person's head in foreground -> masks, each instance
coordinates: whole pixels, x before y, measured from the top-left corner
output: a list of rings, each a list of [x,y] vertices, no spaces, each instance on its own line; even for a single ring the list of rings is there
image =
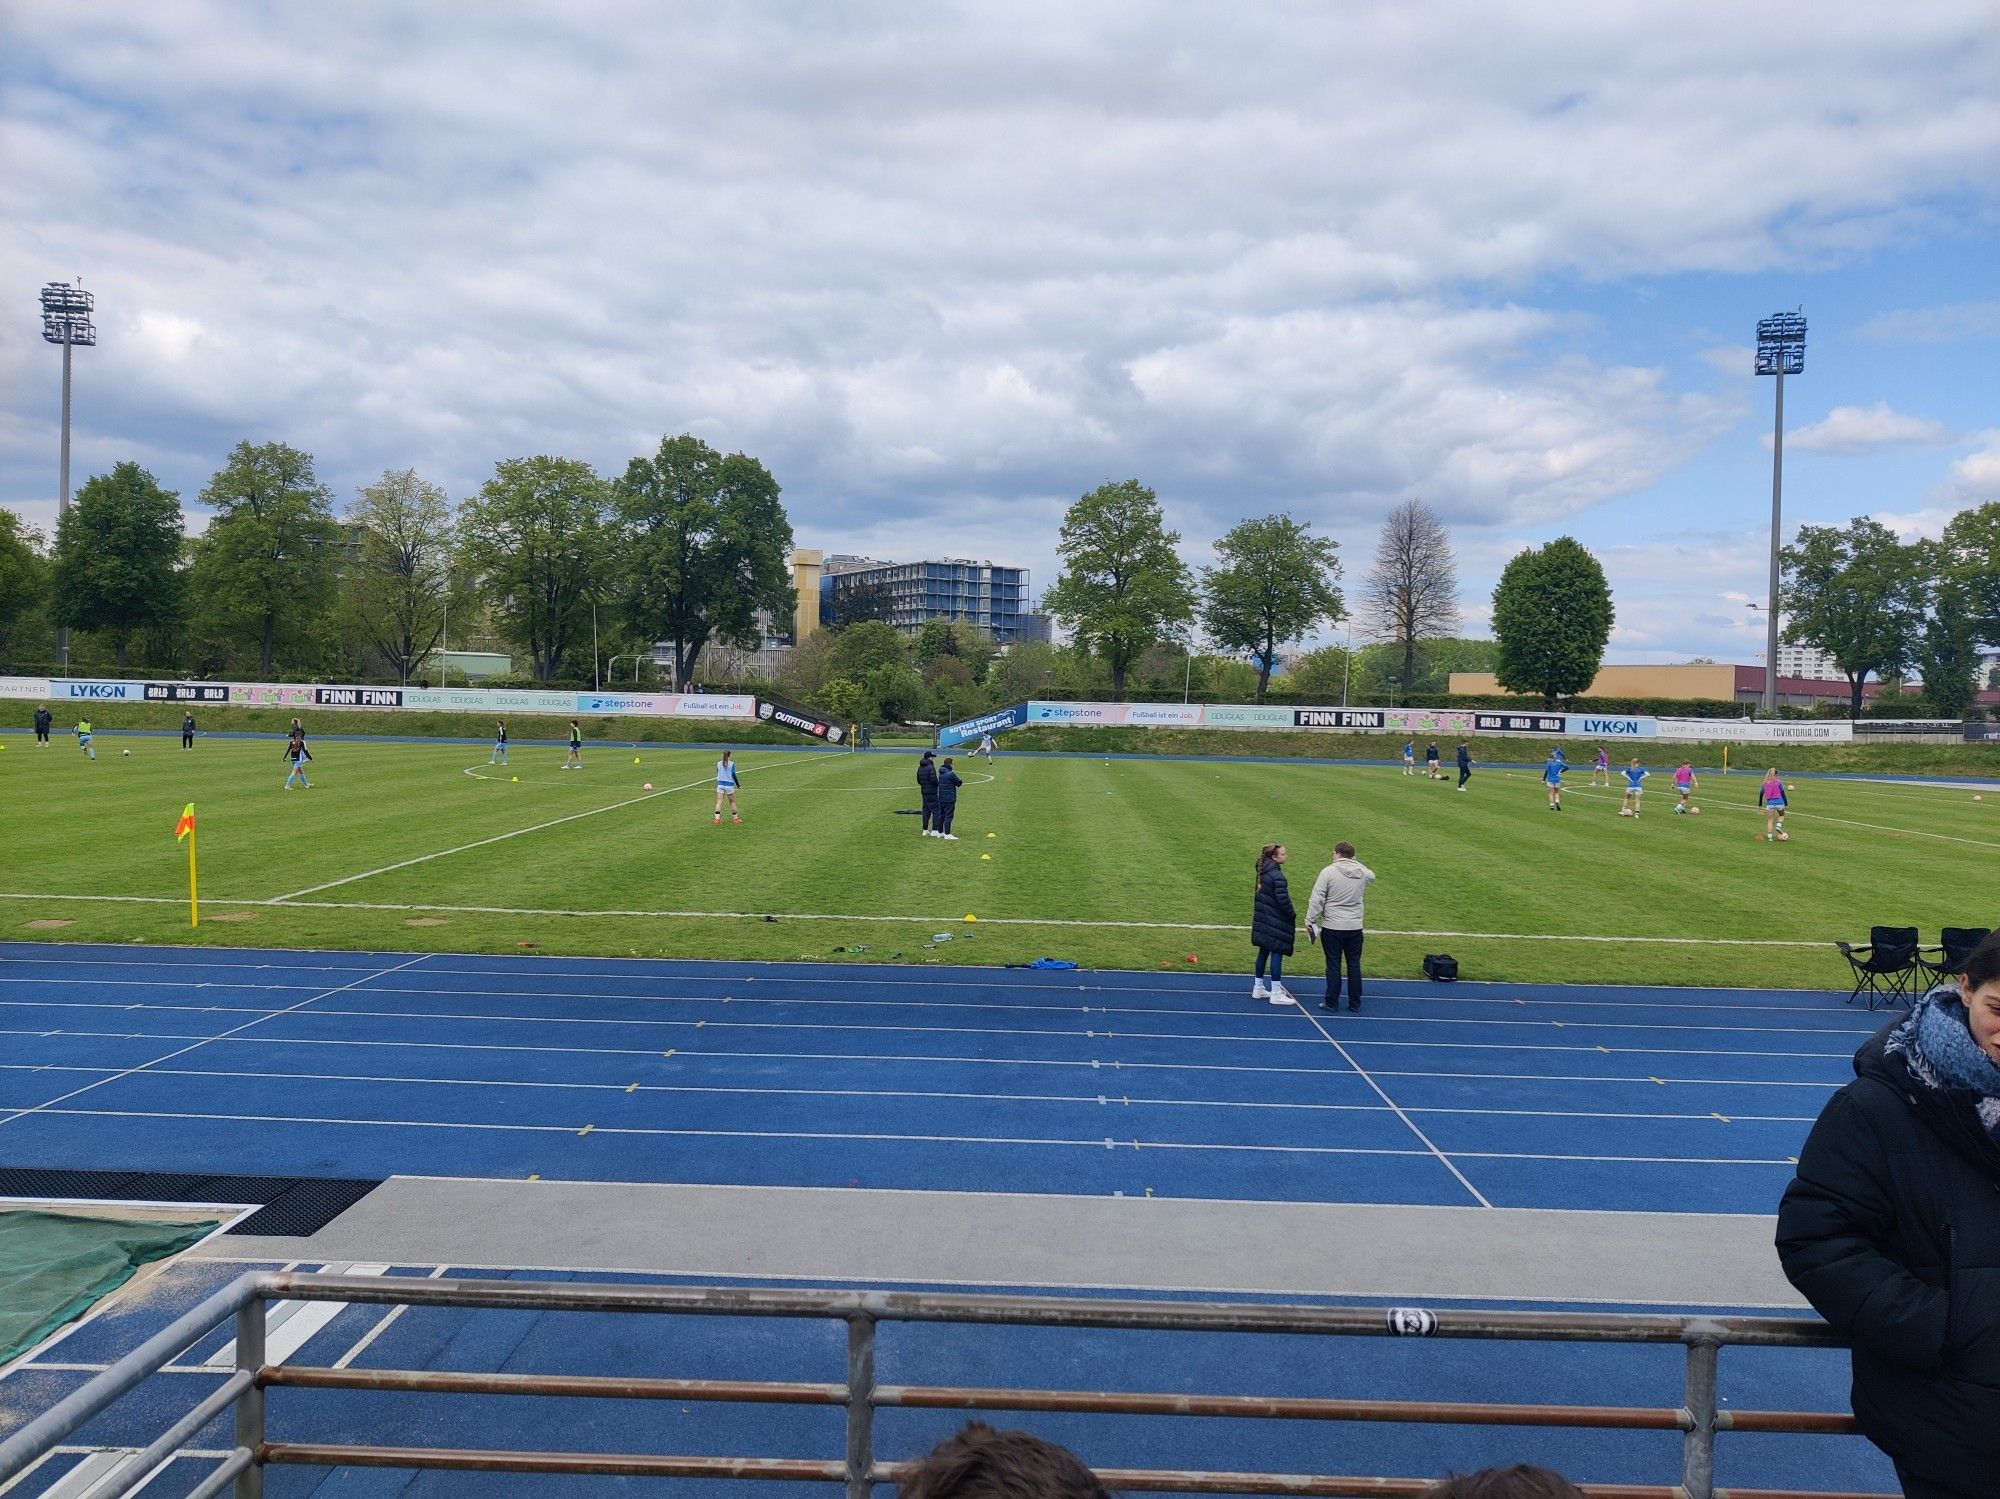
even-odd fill
[[[1110,1499],[1107,1491],[1088,1468],[1067,1450],[1020,1430],[1000,1431],[975,1420],[936,1447],[901,1480],[898,1499]]]
[[[1489,1468],[1476,1473],[1446,1478],[1429,1490],[1427,1499],[1584,1499],[1582,1491],[1560,1475],[1548,1469],[1524,1465],[1515,1465],[1505,1468]]]

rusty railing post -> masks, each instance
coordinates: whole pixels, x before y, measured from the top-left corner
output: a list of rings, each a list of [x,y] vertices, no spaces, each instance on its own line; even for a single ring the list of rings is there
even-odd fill
[[[846,1441],[846,1499],[871,1499],[873,1462],[872,1435],[875,1388],[875,1349],[876,1318],[861,1312],[848,1318]]]
[[[250,1461],[233,1480],[233,1499],[263,1499],[263,1466],[260,1455],[265,1439],[265,1392],[255,1379],[266,1358],[266,1305],[260,1293],[243,1304],[236,1314],[235,1364],[239,1371],[248,1371],[252,1380],[237,1399],[233,1429],[236,1447],[250,1453]]]

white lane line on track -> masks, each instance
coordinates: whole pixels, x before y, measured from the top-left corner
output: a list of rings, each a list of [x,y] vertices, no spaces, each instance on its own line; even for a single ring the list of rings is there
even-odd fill
[[[1289,1071],[1323,1072],[1329,1069],[1293,1069],[1234,1064],[1187,1064],[1082,1058],[1062,1059],[1036,1058],[949,1057],[935,1058],[917,1054],[730,1050],[700,1051],[683,1045],[675,1048],[677,1054],[725,1057],[806,1058],[865,1061],[919,1061],[940,1060],[1028,1065],[1062,1065],[1116,1071],[1122,1068],[1172,1068],[1185,1065],[1194,1070]],[[1740,1048],[1622,1048],[1613,1053],[1590,1045],[1560,1046],[1469,1042],[1452,1045],[1452,1052],[1491,1051],[1608,1055],[1634,1059],[1662,1056],[1726,1057],[1849,1062],[1850,1052],[1747,1052]],[[271,1036],[247,1037],[247,1044],[404,1046],[448,1050],[519,1050],[604,1055],[656,1056],[657,1048],[605,1047],[561,1047],[544,1044]],[[106,1037],[120,1039],[198,1039],[181,1033],[0,1028],[0,1035],[84,1037]],[[1354,1047],[1438,1050],[1434,1042],[1350,1042]],[[385,1018],[382,1012],[331,1011],[316,1012],[340,1018]],[[1421,1072],[1412,1075],[1451,1077],[1481,1073]],[[1206,1038],[1168,1033],[1154,1039],[1185,1040]],[[1281,1038],[1275,1044],[1294,1047],[1312,1044],[1310,1040],[1286,1041]],[[231,1032],[210,1039],[218,1041],[243,1039]],[[783,1030],[788,1028],[757,1026],[748,1028]],[[687,1030],[709,1029],[688,1024]],[[565,1025],[585,1022],[557,1021]]]
[[[970,1001],[808,999],[790,996],[597,994],[579,991],[438,989],[378,986],[353,991],[362,995],[388,994],[459,999],[516,999],[584,1003],[712,1006],[729,1005],[746,1008],[795,1006],[809,1010],[919,1009],[948,1012],[1007,1011],[1057,1019],[1074,1012],[1103,1016],[1173,1016],[1198,1021],[1237,1019],[1274,1028],[1284,1017],[1243,1010],[1132,1006],[1068,1006]],[[1391,1015],[1370,1014],[1368,1024],[1396,1026],[1509,1027],[1536,1030],[1561,1029],[1581,1035],[1602,1031],[1686,1032],[1712,1036],[1722,1032],[1732,1036],[1792,1035],[1863,1038],[1868,1032],[1849,1026],[1742,1026],[1595,1020]],[[231,1006],[104,1000],[0,999],[0,1009],[64,1009],[196,1013],[267,1008],[250,1004]],[[578,1024],[681,1024],[687,1022],[643,1016],[577,1016]],[[259,990],[296,986],[211,984],[202,987]],[[0,984],[46,981],[0,978]],[[429,1012],[399,1010],[380,1013],[420,1014]],[[495,1012],[490,1018],[511,1018]]]
[[[485,906],[409,902],[305,901],[297,897],[556,825],[546,823],[281,896],[264,899],[211,898],[203,903],[209,906],[398,912],[541,917],[684,920],[711,919],[887,923],[952,926],[963,922],[962,916],[614,908],[554,908]],[[1828,949],[1834,939],[1743,939],[1696,937],[1507,933],[1448,930],[1369,928],[1376,936],[1631,945]],[[1230,932],[1247,932],[1247,924],[1018,917],[981,917],[980,925],[999,926]],[[0,900],[92,902],[181,905],[181,898],[165,896],[0,892]],[[563,822],[632,804],[625,802],[556,820]]]
[[[968,975],[999,973],[992,965],[913,970],[911,964],[848,965],[861,971],[836,975],[799,974],[799,967],[836,968],[842,965],[767,959],[640,959],[578,954],[541,955],[503,968],[456,967],[433,970],[443,976],[518,976],[524,961],[557,977],[582,977],[560,965],[637,964],[670,967],[728,967],[727,975],[669,975],[666,982],[715,982],[770,983],[963,989],[967,987],[1082,992],[1225,994],[1241,997],[1240,980],[1229,985],[1173,985],[1162,991],[1149,970],[1085,969],[1077,973],[1146,978],[1146,983],[1082,983],[1071,980],[1038,981],[1012,969],[1004,980],[977,980]],[[1531,985],[1528,981],[1459,980],[1452,995],[1438,992],[1437,986],[1413,980],[1383,980],[1395,998],[1420,997],[1431,1004],[1581,1005],[1653,1009],[1746,1009],[1745,1002],[1677,1001],[1653,997],[1669,993],[1838,996],[1838,990],[1707,984],[1689,987],[1580,983]],[[351,971],[353,966],[306,962],[231,961],[231,955],[328,957],[338,950],[209,948],[209,957],[179,960],[177,955],[203,949],[155,948],[148,958],[72,956],[68,950],[88,943],[22,942],[13,964],[55,967],[134,967],[164,972],[212,970]],[[1827,1013],[1826,1005],[1772,1005],[1758,1001],[1757,1012]],[[1484,990],[1575,992],[1580,997],[1541,999]],[[190,986],[189,981],[163,978],[156,980],[105,980],[110,983]],[[430,954],[436,959],[481,960],[493,955],[441,951]],[[0,893],[0,899],[96,899],[101,897],[48,897]],[[179,904],[177,897],[102,897]],[[1600,997],[1607,992],[1639,995],[1629,1001]]]
[[[712,1095],[758,1097],[806,1097],[1063,1104],[1109,1107],[1231,1109],[1315,1113],[1382,1113],[1394,1111],[1384,1104],[1346,1104],[1275,1100],[1231,1100],[1100,1093],[1078,1094],[983,1092],[959,1090],[766,1087],[504,1079],[216,1069],[154,1068],[151,1075],[217,1080],[236,1079],[615,1093]],[[1408,1113],[1422,1115],[1660,1121],[1711,1124],[1718,1122],[1715,1113],[1402,1105]],[[1812,1124],[1816,1117],[1733,1113],[1728,1119],[1738,1122]],[[76,1066],[46,1069],[53,1071],[100,1072],[115,1069]],[[0,1064],[0,1071],[40,1069]]]
[[[1310,1046],[1310,1039],[1293,1036],[1074,1027],[883,1025],[813,1021],[746,1021],[699,1018],[629,1018],[398,1009],[348,1009],[327,1007],[314,1012],[324,1016],[392,1021],[439,1020],[499,1025],[535,1025],[650,1028],[683,1031],[857,1032],[896,1035],[974,1035],[1046,1037],[1074,1040],[1181,1041],[1261,1046]],[[1659,1045],[1606,1047],[1582,1040],[1569,1044],[1452,1040],[1451,1051],[1499,1050],[1603,1053],[1628,1056],[1675,1055],[1744,1055],[1762,1058],[1844,1059],[1852,1055],[1852,1048],[1826,1052],[1743,1048],[1688,1048]],[[1442,1043],[1428,1040],[1356,1039],[1348,1044],[1360,1047],[1434,1049]],[[120,1011],[151,1010],[152,1006],[125,1006]],[[290,1013],[288,1009],[264,1012],[265,1018]],[[1586,1027],[1562,1027],[1584,1032]]]
[[[592,1136],[887,1143],[1031,1146],[1093,1150],[1129,1150],[1321,1156],[1365,1156],[1447,1160],[1433,1145],[1429,1149],[1210,1142],[1155,1141],[1130,1137],[1026,1137],[874,1132],[685,1129],[633,1126],[596,1126]],[[511,1133],[577,1135],[570,1123],[536,1124],[132,1110],[57,1109],[59,1115],[105,1118],[198,1120],[224,1122]],[[1796,1166],[1791,1159],[1625,1155],[1570,1155],[1538,1152],[1460,1151],[1466,1158],[1680,1165]],[[1491,1206],[1453,1166],[1451,1170],[1485,1207]],[[1411,1124],[1411,1130],[1428,1144],[1427,1138]]]
[[[1325,1041],[1331,1045],[1347,1063],[1475,1200],[1483,1208],[1491,1208],[1492,1204],[1453,1162],[1405,1112],[1347,1050],[1345,1046],[1309,1010],[1306,1002],[1300,1001],[1295,1006]]]
[[[451,848],[422,855],[271,898],[264,905],[290,904],[305,896],[454,855],[691,789],[713,784],[712,776],[649,792],[600,807],[581,811]],[[836,751],[817,755],[789,756],[777,761],[742,766],[744,771],[775,769],[831,757]]]
[[[55,1105],[144,1071],[163,1062],[171,1061],[215,1042],[239,1039],[241,1033],[270,1019],[291,1013],[315,1002],[339,993],[383,972],[394,972],[425,960],[428,955],[417,955],[389,969],[369,972],[347,984],[311,996],[283,1010],[259,1014],[246,1022],[220,1034],[191,1040],[191,1044],[103,1078],[43,1103],[17,1110],[0,1119],[1,1128],[31,1114],[52,1110]]]

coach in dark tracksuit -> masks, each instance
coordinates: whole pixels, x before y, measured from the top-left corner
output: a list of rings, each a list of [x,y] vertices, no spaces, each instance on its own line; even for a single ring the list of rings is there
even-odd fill
[[[1852,1346],[1853,1408],[1865,1434],[1892,1458],[1909,1499],[1963,1499],[2000,1494],[2000,934],[1976,948],[1956,989],[1940,987],[1863,1045],[1855,1057],[1856,1079],[1829,1101],[1806,1142],[1779,1211],[1776,1246],[1788,1278]]]
[[[951,831],[959,787],[963,784],[962,779],[956,772],[951,758],[946,756],[937,772],[937,798],[935,822],[938,836],[955,841],[957,836]]]
[[[937,819],[938,803],[938,774],[933,751],[924,750],[915,775],[920,792],[922,809],[922,831],[925,836],[932,836]]]
[[[33,716],[33,724],[35,737],[37,744],[46,744],[50,742],[50,731],[52,724],[52,714],[47,708],[37,708]]]
[[[1458,775],[1457,790],[1464,791],[1471,774],[1472,758],[1467,743],[1461,741],[1457,747],[1456,760]]]

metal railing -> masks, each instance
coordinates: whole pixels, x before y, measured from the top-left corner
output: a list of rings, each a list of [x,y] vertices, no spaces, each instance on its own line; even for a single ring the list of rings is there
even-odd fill
[[[0,1485],[34,1464],[105,1408],[232,1317],[235,1323],[234,1373],[124,1467],[113,1486],[93,1491],[94,1499],[123,1499],[226,1408],[234,1411],[234,1450],[189,1492],[192,1499],[233,1491],[235,1499],[261,1499],[264,1469],[275,1464],[551,1474],[809,1480],[844,1484],[847,1499],[870,1499],[874,1485],[897,1482],[911,1464],[876,1460],[873,1415],[881,1408],[1051,1412],[1682,1432],[1679,1483],[1583,1485],[1593,1499],[1888,1499],[1884,1496],[1715,1488],[1715,1444],[1720,1431],[1851,1436],[1857,1424],[1844,1413],[1718,1409],[1718,1356],[1722,1346],[1835,1348],[1843,1345],[1827,1326],[1813,1319],[1350,1308],[956,1294],[413,1279],[263,1272],[246,1274],[151,1338],[0,1444]],[[1229,1333],[1682,1345],[1687,1352],[1683,1403],[1672,1407],[1592,1406],[879,1384],[875,1367],[877,1328],[885,1322]],[[265,1363],[265,1305],[279,1299],[403,1306],[836,1320],[847,1326],[847,1377],[838,1382],[646,1378],[314,1367]],[[521,1395],[844,1407],[846,1441],[840,1457],[761,1457],[401,1447],[269,1440],[264,1392],[271,1387],[499,1396]],[[1280,1494],[1418,1499],[1433,1480],[1407,1477],[1150,1469],[1099,1469],[1108,1488],[1133,1492]]]

